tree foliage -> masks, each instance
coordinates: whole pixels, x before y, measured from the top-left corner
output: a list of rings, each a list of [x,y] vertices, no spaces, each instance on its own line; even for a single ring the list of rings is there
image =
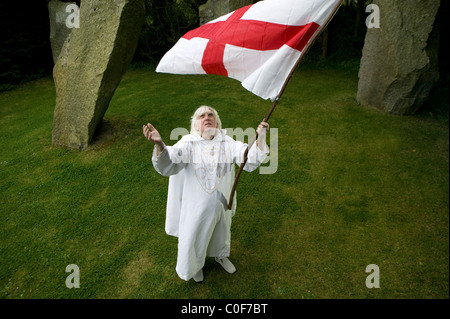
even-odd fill
[[[145,0],[146,17],[145,22],[141,31],[139,43],[136,52],[134,60],[135,63],[157,63],[168,49],[173,46],[180,37],[188,31],[197,27],[199,23],[198,6],[207,1],[203,0]]]
[[[142,30],[135,58],[133,63],[157,63],[166,51],[170,49],[184,33],[199,26],[198,7],[207,0],[145,0],[146,8],[146,20]],[[308,61],[331,57],[340,61],[348,59],[359,59],[364,42],[365,30],[365,6],[372,1],[364,0],[344,0],[343,5],[321,37],[308,54]]]
[[[49,37],[50,31],[47,5],[50,0],[29,0],[25,6],[22,2],[12,1],[0,2],[0,85],[4,89],[25,80],[51,74],[53,64]],[[199,25],[199,12],[198,7],[207,0],[144,0],[145,4],[146,16],[133,62],[135,64],[156,64],[166,51],[170,49],[183,34]],[[328,35],[325,44],[323,35],[308,54],[308,60],[315,60],[321,57],[328,57],[339,60],[352,59],[359,59],[363,45],[365,32],[364,19],[360,18],[367,0],[345,0],[343,6],[332,21],[324,34]],[[77,5],[83,1],[76,0]],[[65,2],[74,0],[59,0]]]
[[[18,1],[4,1],[0,2],[0,91],[8,89],[24,80],[40,77],[48,73],[52,66],[52,56],[49,37],[49,20],[46,0],[25,1],[25,3]]]

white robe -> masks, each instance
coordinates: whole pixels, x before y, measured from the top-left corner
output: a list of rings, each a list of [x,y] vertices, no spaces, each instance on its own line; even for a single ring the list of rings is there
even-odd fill
[[[227,203],[229,199],[235,175],[235,164],[239,165],[242,161],[247,144],[234,140],[225,134],[225,130],[221,130],[219,134],[212,140],[206,140],[196,135],[184,135],[174,146],[167,146],[157,157],[155,148],[152,159],[155,170],[163,176],[170,176],[169,181],[165,229],[167,234],[178,237],[178,251],[176,271],[180,278],[187,280],[191,279],[204,265],[206,256],[224,258],[230,255],[231,227],[231,219],[235,212],[236,206],[236,193],[233,202],[232,209],[228,210]],[[248,160],[243,169],[250,172],[256,169],[268,154],[268,146],[264,145],[265,151],[260,150],[255,143],[248,152]]]

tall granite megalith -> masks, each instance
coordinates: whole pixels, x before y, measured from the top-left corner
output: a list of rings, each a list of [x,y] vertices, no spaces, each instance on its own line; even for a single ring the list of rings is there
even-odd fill
[[[111,99],[121,79],[133,57],[137,44],[145,13],[143,0],[116,0],[112,1],[96,0],[82,0],[80,7],[80,21],[79,28],[74,28],[65,42],[58,59],[54,67],[53,74],[56,90],[56,105],[54,111],[52,139],[53,145],[67,146],[72,148],[83,149],[88,146],[98,125],[101,121],[109,105]]]
[[[219,17],[235,10],[242,7],[253,3],[253,0],[208,0],[206,4],[200,5],[199,9],[200,25],[201,25]]]
[[[439,72],[431,65],[427,50],[427,43],[441,0],[373,0],[374,4],[378,5],[380,14],[380,28],[368,28],[360,66],[357,99],[360,105],[374,107],[395,115],[403,115],[414,114],[427,98],[432,87],[439,78]]]

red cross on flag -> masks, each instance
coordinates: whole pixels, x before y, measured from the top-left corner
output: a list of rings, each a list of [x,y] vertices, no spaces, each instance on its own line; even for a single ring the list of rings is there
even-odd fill
[[[186,33],[163,57],[157,67],[156,72],[179,74],[214,74],[226,76],[240,81],[244,88],[263,98],[274,100],[278,95],[291,70],[301,57],[306,46],[314,39],[329,20],[342,0],[264,0],[237,10],[212,21]]]

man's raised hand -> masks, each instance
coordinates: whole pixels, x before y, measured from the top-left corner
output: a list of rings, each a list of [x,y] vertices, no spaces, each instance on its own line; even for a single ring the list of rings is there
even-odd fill
[[[157,146],[158,154],[164,149],[164,144],[160,135],[158,131],[149,123],[145,124],[147,125],[143,125],[143,133],[146,138]]]
[[[269,128],[269,124],[268,123],[263,121],[264,122],[261,122],[257,128],[256,132],[258,133],[257,146],[262,150],[263,150],[265,142],[266,142],[266,134]]]

